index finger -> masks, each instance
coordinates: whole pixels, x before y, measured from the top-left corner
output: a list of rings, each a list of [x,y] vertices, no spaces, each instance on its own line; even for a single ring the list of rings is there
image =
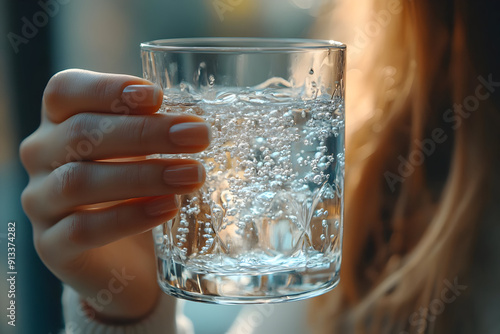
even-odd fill
[[[56,123],[60,123],[74,115],[83,112],[93,112],[123,114],[150,114],[156,112],[160,107],[163,95],[161,88],[144,79],[129,75],[101,73],[84,70],[73,69],[59,72],[50,79],[45,89],[42,104],[42,110],[43,116]]]

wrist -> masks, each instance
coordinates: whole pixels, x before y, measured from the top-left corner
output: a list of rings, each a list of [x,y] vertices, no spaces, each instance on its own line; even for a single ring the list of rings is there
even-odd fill
[[[180,313],[176,315],[176,298],[170,296],[162,293],[159,294],[157,302],[148,315],[144,314],[141,318],[134,317],[134,318],[127,317],[122,314],[117,317],[109,317],[109,313],[96,312],[96,310],[85,303],[77,292],[65,284],[63,292],[62,300],[65,328],[67,332],[75,332],[75,329],[82,333],[107,333],[111,330],[119,329],[128,333],[176,333],[179,325],[182,333],[193,333],[188,329],[192,326],[187,318]],[[183,312],[180,308],[177,312]]]
[[[85,299],[80,296],[80,305],[83,312],[90,319],[103,324],[116,326],[131,325],[129,324],[140,323],[152,315],[158,306],[160,298],[160,294],[158,294],[156,300],[150,305],[138,305],[133,309],[129,308],[125,308],[122,306],[114,307],[110,305],[104,305],[95,303],[95,301],[89,299]]]

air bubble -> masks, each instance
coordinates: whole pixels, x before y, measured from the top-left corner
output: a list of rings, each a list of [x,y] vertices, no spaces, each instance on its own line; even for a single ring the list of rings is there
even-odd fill
[[[183,82],[184,96],[190,95],[186,103],[175,98],[164,101],[164,109],[170,112],[191,113],[201,110],[206,121],[212,126],[212,143],[205,152],[187,155],[171,155],[175,159],[193,158],[202,161],[207,172],[205,186],[192,195],[183,196],[181,212],[178,217],[169,222],[174,243],[183,248],[181,240],[192,239],[187,237],[190,230],[200,238],[196,247],[190,248],[190,257],[231,248],[230,253],[240,247],[246,247],[252,237],[276,237],[268,234],[280,233],[278,229],[263,231],[263,224],[290,224],[291,229],[302,229],[299,233],[304,232],[310,212],[314,211],[314,221],[322,224],[323,239],[334,231],[338,208],[330,206],[329,198],[319,188],[326,182],[341,180],[342,176],[336,171],[344,166],[336,161],[342,147],[343,121],[343,106],[339,105],[338,99],[331,102],[324,101],[319,81],[313,82],[317,77],[310,77],[308,89],[316,87],[308,97],[318,95],[317,100],[299,101],[285,93],[273,91],[273,95],[269,95],[265,89],[251,92],[229,91],[220,92],[215,90],[215,76],[208,74],[208,67],[199,66],[205,70],[200,80],[214,88],[202,90],[199,96],[190,96],[201,91],[198,87],[188,87]],[[330,209],[333,215],[315,209],[316,204]],[[233,238],[239,226],[242,240]],[[340,134],[337,139],[332,132],[334,128]],[[222,248],[210,246],[219,242],[219,237]],[[311,75],[319,73],[310,68]],[[337,189],[336,185],[328,183],[333,189]]]

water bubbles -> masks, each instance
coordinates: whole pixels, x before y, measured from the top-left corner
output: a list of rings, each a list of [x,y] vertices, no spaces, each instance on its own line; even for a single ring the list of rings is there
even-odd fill
[[[186,213],[187,214],[191,216],[195,216],[199,214],[200,212],[200,208],[198,206],[194,206],[190,208],[189,208]]]
[[[175,155],[174,158],[194,158],[203,162],[207,173],[205,186],[195,194],[183,195],[178,224],[172,227],[173,246],[186,247],[192,242],[197,242],[197,248],[189,248],[189,256],[219,252],[234,252],[252,239],[269,238],[274,235],[275,239],[261,242],[272,242],[278,247],[280,240],[290,246],[295,242],[290,235],[291,230],[299,236],[308,233],[307,225],[313,214],[321,224],[324,238],[332,233],[336,218],[327,212],[339,212],[330,205],[339,203],[331,184],[336,181],[337,155],[341,137],[336,139],[332,131],[334,125],[339,134],[343,134],[343,111],[338,102],[332,103],[324,101],[319,98],[315,101],[291,101],[290,97],[274,95],[270,97],[266,92],[257,91],[246,97],[239,91],[218,91],[214,76],[208,73],[206,66],[200,65],[199,86],[205,85],[205,92],[213,92],[213,97],[180,109],[172,100],[168,102],[171,111],[180,113],[203,111],[202,117],[212,126],[212,143],[205,152],[187,155]],[[310,77],[308,85],[321,92],[320,82],[313,82],[314,77]],[[324,207],[319,211],[315,210],[316,205]],[[276,227],[270,235],[265,232]],[[334,115],[337,108],[342,115]],[[189,234],[189,229],[194,230],[193,236]],[[320,202],[313,202],[312,198],[317,198]],[[197,90],[195,86],[189,93]],[[311,67],[311,75],[315,74]],[[190,89],[183,84],[185,90]]]
[[[314,212],[314,217],[320,217],[324,214],[325,210],[322,208],[319,209]]]
[[[228,190],[224,190],[222,193],[221,198],[223,202],[224,203],[228,203],[232,201],[233,200],[233,196],[232,192]]]
[[[321,184],[323,180],[323,177],[320,175],[315,175],[313,178],[313,182],[316,184]]]
[[[258,215],[260,215],[266,211],[270,205],[276,193],[274,192],[267,191],[258,195],[253,201],[251,210],[253,214]]]
[[[238,144],[238,150],[244,151],[249,149],[250,147],[250,145],[246,142],[242,142]]]

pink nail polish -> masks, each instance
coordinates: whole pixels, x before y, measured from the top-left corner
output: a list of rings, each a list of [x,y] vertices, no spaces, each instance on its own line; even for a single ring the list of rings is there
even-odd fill
[[[196,164],[190,164],[188,165],[181,165],[171,166],[166,168],[163,173],[163,178],[167,185],[174,186],[184,186],[196,184],[202,182],[204,178],[204,169],[202,165]]]
[[[208,124],[200,122],[188,122],[184,123],[179,123],[174,125],[170,127],[169,134],[169,138],[171,142],[179,146],[205,146],[209,144],[211,139],[210,130]]]
[[[122,93],[122,98],[127,105],[132,108],[136,108],[140,106],[147,107],[155,106],[159,103],[158,99],[160,94],[163,94],[159,86],[153,85],[130,85],[125,87]]]

